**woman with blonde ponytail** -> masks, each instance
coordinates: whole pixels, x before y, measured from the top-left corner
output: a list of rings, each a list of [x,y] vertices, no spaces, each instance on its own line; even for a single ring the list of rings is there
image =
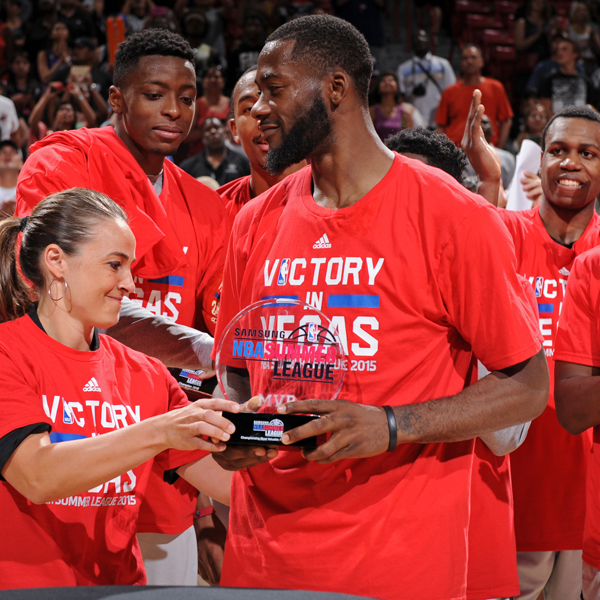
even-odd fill
[[[77,188],[49,196],[36,207],[29,218],[0,221],[0,343],[0,532],[0,588],[145,584],[145,574],[135,535],[139,507],[154,458],[165,471],[165,480],[181,476],[212,497],[228,503],[230,474],[219,468],[209,453],[223,450],[235,427],[217,411],[239,411],[238,404],[216,399],[190,403],[161,363],[96,332],[117,323],[122,298],[134,289],[130,268],[135,258],[135,241],[122,208],[100,192]]]

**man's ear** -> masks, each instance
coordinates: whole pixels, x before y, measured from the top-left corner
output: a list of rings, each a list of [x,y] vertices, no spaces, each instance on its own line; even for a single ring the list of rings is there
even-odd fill
[[[344,99],[347,96],[352,85],[349,75],[343,71],[336,71],[329,76],[328,87],[328,95],[332,110],[336,110]]]
[[[112,85],[109,90],[109,104],[112,110],[116,114],[123,114],[124,110],[124,100],[122,91],[116,86]]]
[[[236,143],[240,145],[241,141],[238,135],[237,130],[237,128],[234,117],[229,120],[229,126],[232,133],[233,138]]]

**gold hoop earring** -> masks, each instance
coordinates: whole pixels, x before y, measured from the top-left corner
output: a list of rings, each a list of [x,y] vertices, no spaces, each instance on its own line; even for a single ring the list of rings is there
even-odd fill
[[[68,288],[68,285],[66,281],[63,277],[53,277],[49,285],[48,292],[48,294],[50,298],[53,302],[57,302],[64,298],[65,295]],[[64,283],[65,289],[62,296],[58,298],[53,298],[51,294],[51,287],[53,282],[58,279],[62,279]]]

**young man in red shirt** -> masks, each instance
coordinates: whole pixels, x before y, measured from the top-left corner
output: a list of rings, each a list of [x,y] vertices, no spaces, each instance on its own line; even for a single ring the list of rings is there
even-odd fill
[[[229,234],[229,221],[219,196],[164,158],[173,154],[189,132],[194,117],[196,88],[193,53],[187,42],[180,36],[161,30],[147,30],[129,37],[120,47],[115,60],[114,85],[110,90],[110,104],[117,117],[115,127],[55,133],[32,147],[32,153],[20,175],[17,190],[17,215],[27,215],[39,201],[51,193],[76,186],[103,191],[127,211],[137,243],[137,260],[133,268],[135,290],[130,302],[140,305],[160,321],[164,320],[213,333],[216,321],[226,242]],[[147,546],[154,547],[157,539],[173,541],[172,549],[180,542],[191,557],[186,561],[180,556],[156,578],[149,568],[150,583],[195,583],[197,570],[193,516],[196,510],[197,491],[181,480],[170,486],[163,482],[159,471],[153,469],[144,503],[140,510],[139,531],[153,538]],[[164,360],[162,341],[146,334],[141,344],[138,328],[118,327],[109,332],[120,341]],[[173,352],[187,342],[173,344]],[[168,547],[162,547],[159,553],[169,553]],[[157,568],[168,561],[156,561]],[[145,321],[152,330],[151,318]]]
[[[570,434],[578,436],[593,427],[593,447],[588,467],[586,512],[583,542],[583,600],[600,600],[600,502],[599,477],[600,471],[598,443],[600,420],[598,407],[600,403],[600,330],[598,302],[600,295],[600,247],[587,252],[576,260],[571,271],[569,285],[562,312],[556,340],[555,365],[555,395],[557,415],[560,422]]]
[[[269,150],[269,146],[258,127],[258,121],[250,112],[253,105],[258,101],[259,95],[258,87],[255,82],[256,68],[252,67],[241,76],[234,88],[232,95],[233,118],[228,121],[236,143],[240,143],[250,161],[251,174],[233,181],[222,186],[217,190],[224,202],[229,215],[232,221],[245,204],[291,174],[306,166],[306,161],[302,161],[286,169],[280,174],[274,175],[269,173],[265,167],[266,156]]]
[[[229,248],[217,338],[240,309],[265,296],[310,297],[335,324],[348,354],[348,373],[339,400],[296,402],[280,409],[325,416],[283,435],[284,445],[318,433],[332,433],[327,443],[303,453],[228,447],[219,464],[235,471],[232,492],[233,501],[222,580],[224,586],[296,588],[351,593],[386,599],[466,598],[471,473],[475,437],[533,418],[542,411],[547,399],[548,374],[536,320],[516,271],[510,240],[493,208],[438,170],[394,154],[377,138],[368,114],[367,92],[372,68],[368,44],[351,25],[332,16],[310,16],[286,23],[269,38],[259,58],[256,80],[261,94],[252,111],[269,146],[266,167],[275,174],[309,156],[312,165],[284,179],[238,214]],[[231,393],[241,396],[250,376],[239,369],[228,377]],[[470,387],[474,352],[493,372]],[[330,244],[317,244],[326,233]],[[393,407],[390,421],[383,406]]]
[[[543,346],[549,363],[552,383],[556,333],[572,265],[578,255],[600,244],[600,219],[594,210],[595,199],[600,193],[600,116],[588,107],[570,107],[556,114],[547,125],[542,135],[541,181],[544,192],[540,206],[526,211],[498,211],[514,241],[518,265],[517,272],[529,280],[534,290],[538,305],[540,330],[544,338]],[[548,600],[578,600],[581,588],[581,554],[585,508],[586,464],[591,445],[590,432],[575,436],[567,434],[558,423],[551,384],[550,402],[543,414],[532,422],[525,442],[511,454],[517,548],[517,558],[522,600],[535,600],[543,589]],[[476,132],[483,109],[476,94],[469,120],[471,134],[465,146],[469,156],[490,157],[490,149]]]
[[[461,75],[458,81],[444,90],[440,102],[435,119],[438,133],[445,133],[457,145],[461,144],[473,94],[476,89],[481,90],[488,117],[492,120],[494,132],[491,142],[494,146],[503,149],[507,141],[512,122],[513,113],[506,92],[502,83],[494,79],[481,76],[484,63],[481,51],[478,47],[472,44],[467,44],[463,49],[461,55]]]

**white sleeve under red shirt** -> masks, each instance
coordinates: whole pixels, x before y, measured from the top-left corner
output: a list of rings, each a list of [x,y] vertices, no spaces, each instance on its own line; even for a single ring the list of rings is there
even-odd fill
[[[187,398],[160,362],[129,349],[107,336],[100,336],[99,350],[86,352],[77,351],[58,343],[40,329],[28,315],[15,321],[0,324],[0,438],[22,427],[39,423],[47,424],[51,428],[50,439],[53,444],[105,434],[188,404]],[[184,452],[169,450],[112,480],[81,494],[36,506],[20,494],[6,481],[0,481],[0,528],[2,540],[0,547],[0,589],[86,585],[143,585],[146,579],[135,534],[138,513],[153,462],[159,463],[163,470],[175,468],[203,457],[207,452]]]
[[[556,342],[555,360],[595,367],[600,367],[600,248],[596,248],[584,254],[575,261],[571,271],[569,284],[561,315]],[[593,445],[587,475],[587,500],[583,541],[583,561],[600,570],[600,427],[596,426],[593,430]]]
[[[543,345],[549,366],[551,381],[549,403],[543,414],[532,422],[526,440],[510,457],[513,482],[517,550],[522,552],[576,550],[582,548],[586,498],[586,467],[592,441],[590,431],[574,436],[563,429],[557,420],[554,399],[554,357],[557,329],[570,276],[575,257],[600,244],[600,218],[594,212],[587,228],[570,249],[551,239],[545,228],[538,208],[526,211],[498,211],[514,241],[517,260],[517,272],[529,280],[534,291],[538,306],[540,331],[544,339]]]
[[[536,321],[517,275],[511,240],[494,209],[439,171],[397,155],[387,175],[359,203],[337,211],[317,206],[312,196],[310,167],[294,174],[244,207],[236,219],[226,261],[222,305],[217,327],[216,339],[239,310],[258,299],[275,296],[299,298],[321,309],[338,329],[348,355],[348,371],[340,398],[374,406],[414,404],[457,394],[465,387],[472,363],[473,351],[490,370],[502,369],[530,358],[539,351],[541,343]],[[474,440],[453,444],[403,445],[394,452],[367,459],[339,461],[329,466],[306,462],[297,452],[282,451],[276,460],[233,475],[231,518],[221,584],[226,586],[298,588],[358,594],[389,600],[399,599],[466,598],[470,484]]]

